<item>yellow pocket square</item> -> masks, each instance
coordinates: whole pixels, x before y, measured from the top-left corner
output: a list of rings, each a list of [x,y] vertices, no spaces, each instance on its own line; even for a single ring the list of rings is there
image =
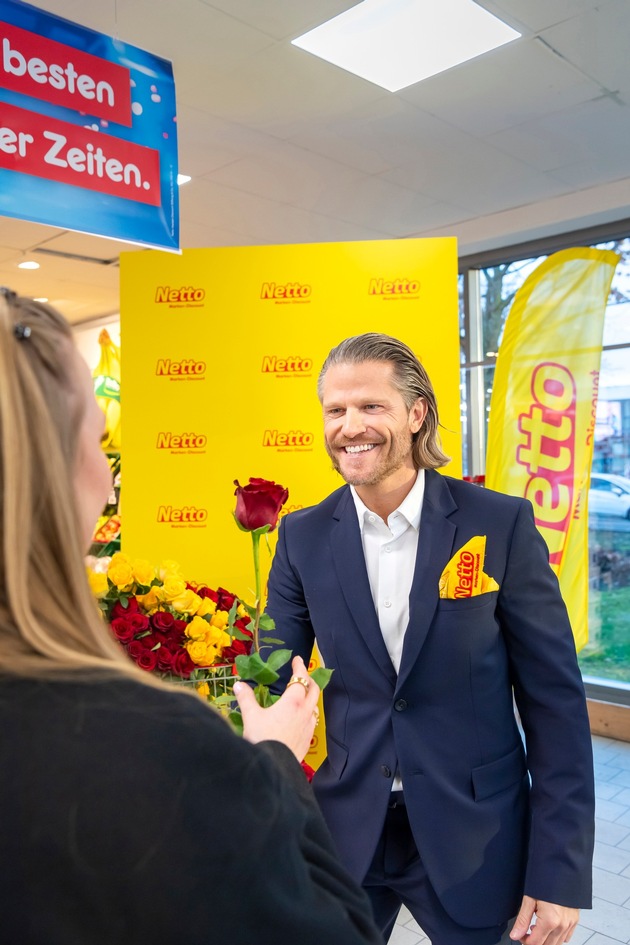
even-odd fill
[[[486,543],[486,536],[475,536],[462,546],[450,560],[443,571],[439,581],[439,598],[449,599],[468,598],[499,589],[497,582],[483,571]]]

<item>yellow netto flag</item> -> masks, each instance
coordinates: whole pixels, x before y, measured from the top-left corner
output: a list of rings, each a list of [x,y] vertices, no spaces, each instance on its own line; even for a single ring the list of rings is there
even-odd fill
[[[505,327],[497,361],[490,410],[487,455],[486,486],[531,500],[537,525],[548,546],[551,566],[558,576],[579,652],[588,640],[588,526],[587,503],[593,445],[604,317],[610,286],[619,257],[615,252],[577,247],[551,255],[529,276],[515,297]]]

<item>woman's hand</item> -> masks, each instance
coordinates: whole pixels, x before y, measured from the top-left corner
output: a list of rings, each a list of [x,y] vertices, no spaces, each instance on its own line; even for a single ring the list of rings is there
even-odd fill
[[[310,745],[318,715],[317,705],[320,689],[314,681],[310,679],[305,665],[300,657],[295,657],[292,662],[293,675],[307,682],[307,687],[301,682],[290,683],[281,697],[273,706],[266,708],[260,707],[250,686],[241,682],[234,683],[234,693],[242,714],[244,729],[243,734],[246,739],[253,743],[269,740],[279,741],[285,744],[300,762],[304,759]]]

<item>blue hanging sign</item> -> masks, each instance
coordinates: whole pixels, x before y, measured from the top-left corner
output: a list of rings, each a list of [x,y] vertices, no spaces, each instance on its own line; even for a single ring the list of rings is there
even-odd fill
[[[54,226],[175,251],[179,250],[179,219],[175,93],[171,63],[147,52],[15,0],[0,0],[0,214]]]

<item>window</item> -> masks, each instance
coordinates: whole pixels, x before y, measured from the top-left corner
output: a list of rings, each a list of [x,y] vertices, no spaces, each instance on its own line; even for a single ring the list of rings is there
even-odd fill
[[[463,260],[460,278],[460,324],[462,332],[462,428],[464,432],[464,474],[472,477],[484,474],[487,424],[494,374],[494,364],[500,348],[504,326],[515,295],[529,274],[551,253],[570,246],[589,245],[617,251],[621,257],[615,273],[606,310],[589,503],[589,642],[578,656],[585,680],[630,694],[630,221],[624,222],[611,237],[601,230],[570,234],[547,241]],[[605,696],[614,702],[614,691]]]

